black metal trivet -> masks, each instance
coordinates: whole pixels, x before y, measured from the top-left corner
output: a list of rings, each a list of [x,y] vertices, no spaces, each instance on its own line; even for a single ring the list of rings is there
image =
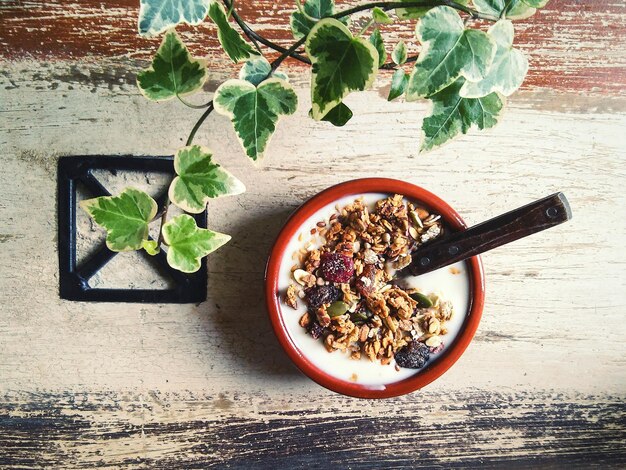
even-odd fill
[[[196,303],[206,300],[207,292],[207,268],[205,258],[202,262],[200,270],[192,274],[184,274],[172,268],[167,264],[166,255],[163,251],[153,257],[141,250],[142,255],[156,262],[160,267],[174,282],[175,287],[170,289],[133,289],[93,288],[88,285],[88,280],[104,267],[117,253],[108,249],[104,243],[78,267],[76,259],[76,236],[77,184],[80,183],[95,197],[112,195],[93,174],[93,170],[130,171],[156,172],[174,174],[173,157],[103,156],[60,157],[58,164],[58,236],[60,287],[60,297],[67,300],[84,301],[162,303]],[[165,203],[168,187],[155,198],[160,211]],[[206,212],[194,216],[199,227],[206,228]]]

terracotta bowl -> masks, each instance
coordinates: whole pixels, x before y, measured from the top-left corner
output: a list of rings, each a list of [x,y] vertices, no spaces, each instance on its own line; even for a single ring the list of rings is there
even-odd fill
[[[437,358],[414,375],[402,380],[374,387],[358,383],[342,380],[332,376],[316,367],[297,346],[285,324],[283,315],[295,314],[282,301],[283,292],[279,292],[279,280],[281,263],[284,256],[291,257],[292,253],[285,253],[290,241],[304,230],[302,225],[319,210],[347,196],[357,196],[367,193],[401,194],[409,200],[419,203],[431,211],[441,215],[447,229],[458,230],[465,228],[466,224],[456,211],[440,198],[420,187],[403,181],[383,178],[367,178],[345,182],[329,188],[314,196],[297,209],[290,217],[282,229],[271,251],[268,261],[265,275],[266,303],[271,323],[278,339],[287,354],[299,369],[317,383],[337,393],[360,398],[387,398],[410,393],[434,381],[450,368],[461,356],[471,341],[479,324],[484,304],[484,275],[480,257],[476,256],[466,261],[470,284],[469,308],[459,332],[454,340],[439,354]],[[333,361],[334,355],[342,352],[328,353],[328,361]],[[371,367],[388,367],[375,364]]]

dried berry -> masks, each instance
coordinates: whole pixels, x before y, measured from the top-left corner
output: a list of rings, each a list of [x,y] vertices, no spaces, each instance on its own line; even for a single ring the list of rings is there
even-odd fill
[[[338,253],[325,253],[321,255],[320,272],[323,278],[328,281],[340,283],[345,283],[349,281],[354,272],[354,264],[353,259],[345,255]]]
[[[428,360],[430,355],[430,348],[423,343],[417,341],[413,341],[395,353],[395,360],[398,366],[405,368],[418,369],[422,368]]]
[[[320,286],[316,285],[305,290],[305,294],[309,309],[314,311],[321,307],[322,305],[331,303],[337,300],[341,297],[342,293],[337,287],[330,285],[324,285]]]
[[[324,331],[324,329],[320,324],[316,322],[313,322],[309,325],[308,330],[309,334],[314,338],[312,339],[319,339],[322,335]]]
[[[368,264],[364,266],[362,273],[356,278],[355,284],[355,288],[359,294],[364,297],[368,297],[375,289],[375,282],[377,269],[374,265]]]

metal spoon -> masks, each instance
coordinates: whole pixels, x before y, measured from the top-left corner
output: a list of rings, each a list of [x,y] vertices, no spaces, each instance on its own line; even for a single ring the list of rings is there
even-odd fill
[[[572,218],[572,214],[568,201],[563,193],[559,192],[464,230],[452,234],[440,240],[418,248],[412,256],[412,262],[404,268],[405,273],[413,275],[420,275],[466,259],[500,246],[566,222]]]

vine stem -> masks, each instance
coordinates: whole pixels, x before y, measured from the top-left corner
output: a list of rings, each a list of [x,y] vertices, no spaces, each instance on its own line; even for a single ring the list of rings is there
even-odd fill
[[[188,137],[185,145],[187,146],[191,145],[195,137],[196,133],[202,124],[208,117],[214,109],[213,99],[207,103],[206,110],[198,120],[192,129]]]
[[[209,106],[211,102],[205,104],[197,105],[190,103],[183,99],[180,95],[176,94],[176,98],[183,104],[188,107],[194,109],[203,109]]]

